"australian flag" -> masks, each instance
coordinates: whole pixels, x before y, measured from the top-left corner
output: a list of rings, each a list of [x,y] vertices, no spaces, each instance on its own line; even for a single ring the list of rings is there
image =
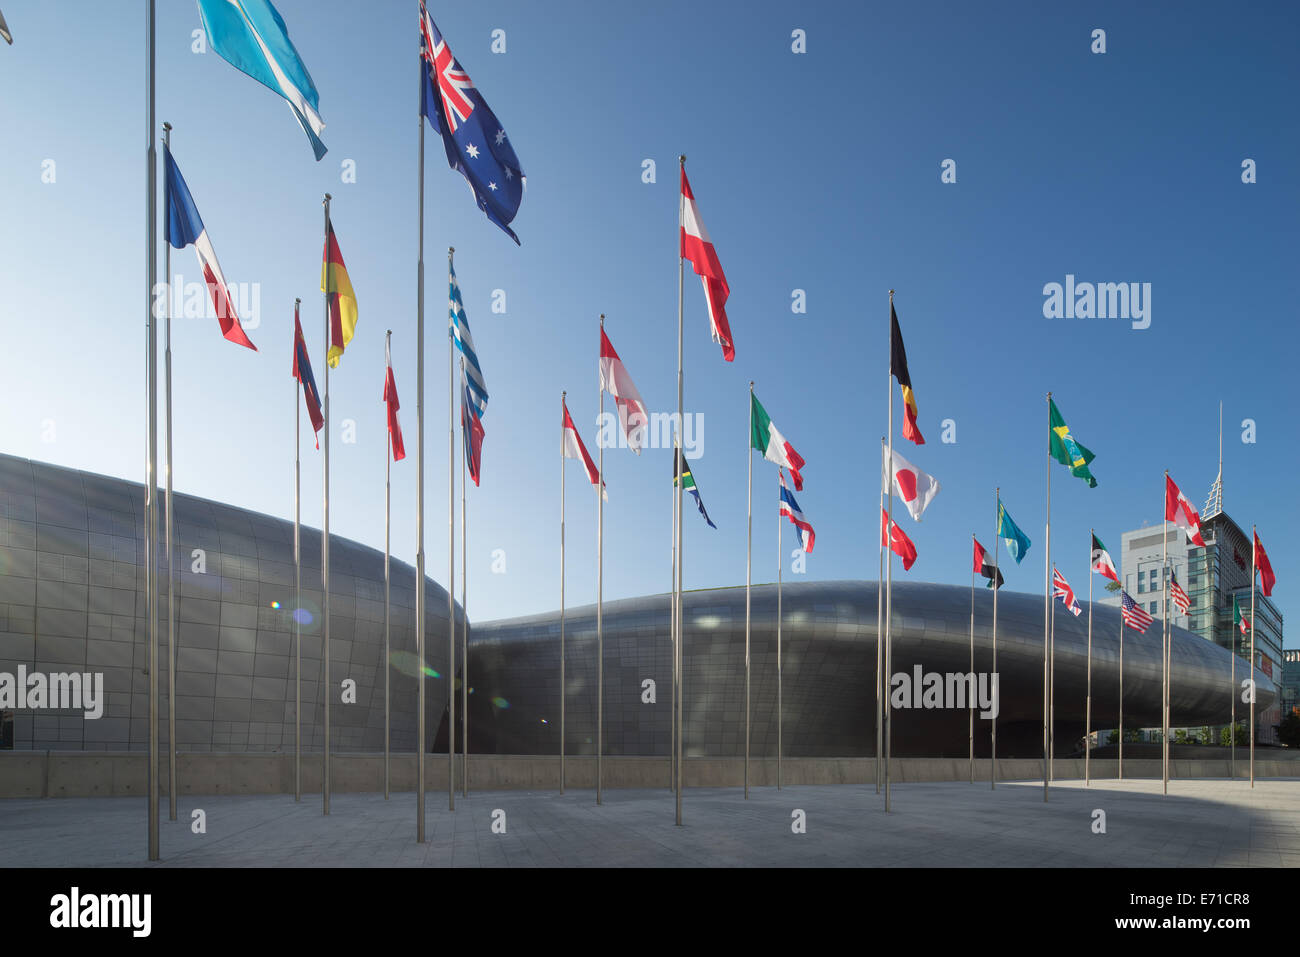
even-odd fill
[[[521,202],[525,178],[518,159],[503,128],[452,52],[421,2],[421,113],[442,138],[450,167],[462,173],[470,185],[480,209],[518,244],[519,240],[510,227]]]

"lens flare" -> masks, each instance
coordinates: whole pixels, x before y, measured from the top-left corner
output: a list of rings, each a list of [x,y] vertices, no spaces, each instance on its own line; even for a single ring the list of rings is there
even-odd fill
[[[277,610],[281,609],[281,603],[278,601],[271,601],[271,608]]]
[[[491,699],[493,705],[497,708],[503,710],[509,709],[510,705],[507,699],[498,696]]]

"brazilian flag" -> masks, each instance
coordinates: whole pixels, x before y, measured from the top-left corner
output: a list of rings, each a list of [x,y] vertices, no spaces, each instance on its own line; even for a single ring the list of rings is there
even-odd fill
[[[1095,457],[1094,453],[1084,447],[1073,438],[1053,400],[1049,398],[1050,413],[1049,454],[1062,464],[1066,465],[1073,476],[1086,480],[1091,488],[1096,487],[1097,483],[1088,467]]]

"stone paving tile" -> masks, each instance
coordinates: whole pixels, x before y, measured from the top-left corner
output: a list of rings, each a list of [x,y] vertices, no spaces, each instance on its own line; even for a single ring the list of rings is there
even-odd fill
[[[674,799],[667,789],[606,791],[603,806],[595,806],[593,791],[503,791],[458,795],[454,813],[439,793],[428,795],[425,846],[415,844],[414,794],[333,795],[330,817],[322,815],[320,797],[222,796],[186,798],[177,822],[162,821],[162,866],[457,867],[618,867],[869,866],[976,867],[1295,866],[1300,863],[1300,784],[1291,779],[1249,783],[1205,780],[1173,782],[1166,797],[1159,782],[1103,780],[1055,784],[1045,804],[1040,784],[1006,782],[994,790],[962,782],[894,785],[888,815],[873,786],[753,788],[747,802],[739,789],[692,789],[684,795],[684,827],[674,827]],[[0,800],[0,866],[144,866],[144,802],[138,798]],[[207,814],[207,834],[193,835],[189,818],[196,807]],[[798,807],[807,813],[807,834],[791,833],[791,812]],[[1106,811],[1107,834],[1092,833],[1094,809]],[[494,810],[506,812],[506,834],[491,832]]]

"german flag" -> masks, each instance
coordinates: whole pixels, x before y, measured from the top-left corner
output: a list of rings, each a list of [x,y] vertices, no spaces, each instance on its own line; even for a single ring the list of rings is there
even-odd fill
[[[326,240],[324,245],[321,287],[321,291],[326,293],[330,332],[330,338],[327,359],[328,364],[332,369],[338,366],[343,352],[353,336],[357,320],[357,305],[353,289],[331,222],[327,220]]]
[[[904,414],[903,437],[919,445],[926,443],[917,426],[917,406],[912,389],[905,350],[898,320],[891,300],[890,372],[897,380],[901,389],[904,406]]]

